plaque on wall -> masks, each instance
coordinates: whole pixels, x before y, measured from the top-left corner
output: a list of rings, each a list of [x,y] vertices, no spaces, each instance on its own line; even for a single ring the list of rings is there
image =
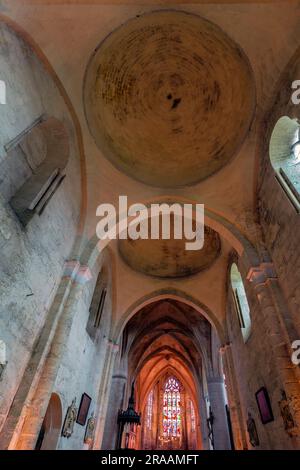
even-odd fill
[[[262,387],[255,393],[257,403],[261,418],[262,424],[266,424],[272,421],[274,421],[274,418],[271,405],[269,396],[266,388]]]
[[[77,416],[76,422],[81,425],[84,426],[85,426],[91,402],[91,397],[90,397],[85,393],[83,393],[81,399]]]

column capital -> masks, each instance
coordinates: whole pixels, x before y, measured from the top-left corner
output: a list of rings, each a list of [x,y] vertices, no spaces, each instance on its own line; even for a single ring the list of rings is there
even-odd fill
[[[275,279],[278,277],[277,276],[273,263],[269,262],[264,262],[259,265],[260,266],[251,267],[248,272],[247,276],[247,280],[255,285],[263,284],[269,279]]]
[[[120,373],[118,374],[114,374],[112,377],[113,380],[122,380],[126,381],[128,380],[128,376],[124,374],[120,374]]]
[[[79,284],[83,285],[92,279],[92,274],[89,267],[84,265],[81,265],[79,261],[75,260],[69,260],[65,262],[64,269],[63,277],[68,278]]]
[[[113,353],[117,353],[119,350],[119,344],[115,343],[111,340],[108,340],[107,342],[108,346],[111,350]]]
[[[231,342],[227,342],[223,344],[222,344],[219,349],[219,351],[221,354],[225,354],[230,347],[231,347],[232,343]]]

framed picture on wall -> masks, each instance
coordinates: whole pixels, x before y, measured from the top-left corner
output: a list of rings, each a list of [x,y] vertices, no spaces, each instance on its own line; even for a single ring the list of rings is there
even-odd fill
[[[266,388],[262,387],[255,394],[258,407],[260,414],[261,420],[263,424],[266,424],[272,421],[274,421],[274,418],[271,405],[269,396]]]
[[[91,397],[89,396],[85,393],[83,393],[81,399],[77,416],[76,422],[81,425],[84,426],[85,426],[91,402]]]

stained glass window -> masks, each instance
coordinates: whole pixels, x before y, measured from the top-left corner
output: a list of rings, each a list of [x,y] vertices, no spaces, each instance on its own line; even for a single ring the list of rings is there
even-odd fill
[[[146,409],[146,425],[148,429],[150,429],[152,428],[152,424],[153,406],[153,388],[149,393],[148,395]]]
[[[190,401],[191,409],[191,431],[194,432],[195,432],[196,428],[195,415],[195,411],[194,406],[192,400]]]
[[[165,437],[179,437],[181,433],[181,419],[180,386],[178,381],[173,377],[169,377],[165,384],[164,390],[163,403],[163,433]]]

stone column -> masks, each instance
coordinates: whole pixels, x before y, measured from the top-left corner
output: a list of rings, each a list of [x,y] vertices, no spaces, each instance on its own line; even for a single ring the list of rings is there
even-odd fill
[[[156,412],[155,425],[155,442],[154,440],[155,449],[159,449],[160,421],[161,418],[160,413],[160,382],[156,385],[155,390],[155,408]]]
[[[94,450],[98,450],[101,449],[103,437],[105,429],[105,425],[106,415],[108,407],[109,401],[109,396],[112,378],[112,371],[114,370],[114,366],[116,355],[119,351],[119,346],[111,341],[107,339],[107,347],[105,359],[104,368],[101,376],[99,382],[98,407],[97,416],[97,422],[93,447]]]
[[[208,428],[207,427],[207,411],[206,400],[208,397],[204,395],[204,391],[201,390],[201,392],[199,395],[199,408],[198,410],[200,423],[197,423],[197,443],[198,447],[196,448],[203,448],[203,450],[209,450]]]
[[[65,271],[62,281],[62,285],[67,281],[69,285],[68,294],[63,304],[56,302],[56,297],[50,310],[57,311],[57,318],[54,319],[54,330],[51,334],[51,340],[41,355],[37,357],[37,352],[45,346],[41,340],[41,348],[38,342],[28,366],[30,372],[34,370],[34,375],[23,404],[22,411],[19,416],[19,420],[8,446],[9,449],[34,449],[36,442],[47,408],[60,365],[66,349],[73,319],[79,299],[82,294],[84,284],[91,279],[91,274],[89,268],[85,266],[80,266],[79,261],[70,261],[65,264]],[[49,334],[49,326],[47,320],[39,339]],[[62,295],[59,288],[58,295],[60,298]],[[27,385],[22,383],[21,386]],[[49,315],[53,312],[49,311]]]
[[[194,434],[192,433],[191,424],[191,400],[189,395],[185,392],[185,419],[186,439],[186,449],[193,449],[194,444],[193,440]],[[196,421],[195,424],[196,426]]]
[[[158,406],[158,388],[156,384],[153,389],[153,405],[152,412],[153,410],[152,419],[151,440],[151,449],[157,449],[158,429],[158,411],[159,413]]]
[[[214,450],[229,450],[231,449],[229,433],[225,405],[226,405],[224,383],[223,379],[220,377],[210,377],[207,381],[210,404],[214,418],[213,426],[214,442]]]
[[[158,444],[157,449],[161,448],[162,443],[160,439],[163,435],[163,397],[164,393],[163,388],[163,384],[162,379],[160,379],[158,387],[158,424],[157,428]]]
[[[220,354],[222,354],[223,360],[224,370],[226,378],[226,382],[229,405],[233,434],[234,444],[236,450],[245,450],[248,448],[247,444],[246,429],[244,423],[246,419],[244,421],[243,417],[237,380],[235,372],[234,367],[231,344],[227,343],[220,348]]]
[[[182,449],[184,450],[189,449],[189,442],[188,438],[189,436],[188,429],[187,402],[187,396],[186,391],[182,392],[181,391],[181,396],[182,404],[180,408],[181,408],[182,428]]]
[[[116,449],[117,444],[118,432],[119,427],[117,422],[118,416],[118,412],[120,409],[124,409],[125,404],[124,399],[126,391],[126,387],[128,378],[126,373],[120,371],[115,373],[112,377],[110,389],[109,400],[106,417],[103,436],[102,446],[101,446],[103,450],[112,450]]]

